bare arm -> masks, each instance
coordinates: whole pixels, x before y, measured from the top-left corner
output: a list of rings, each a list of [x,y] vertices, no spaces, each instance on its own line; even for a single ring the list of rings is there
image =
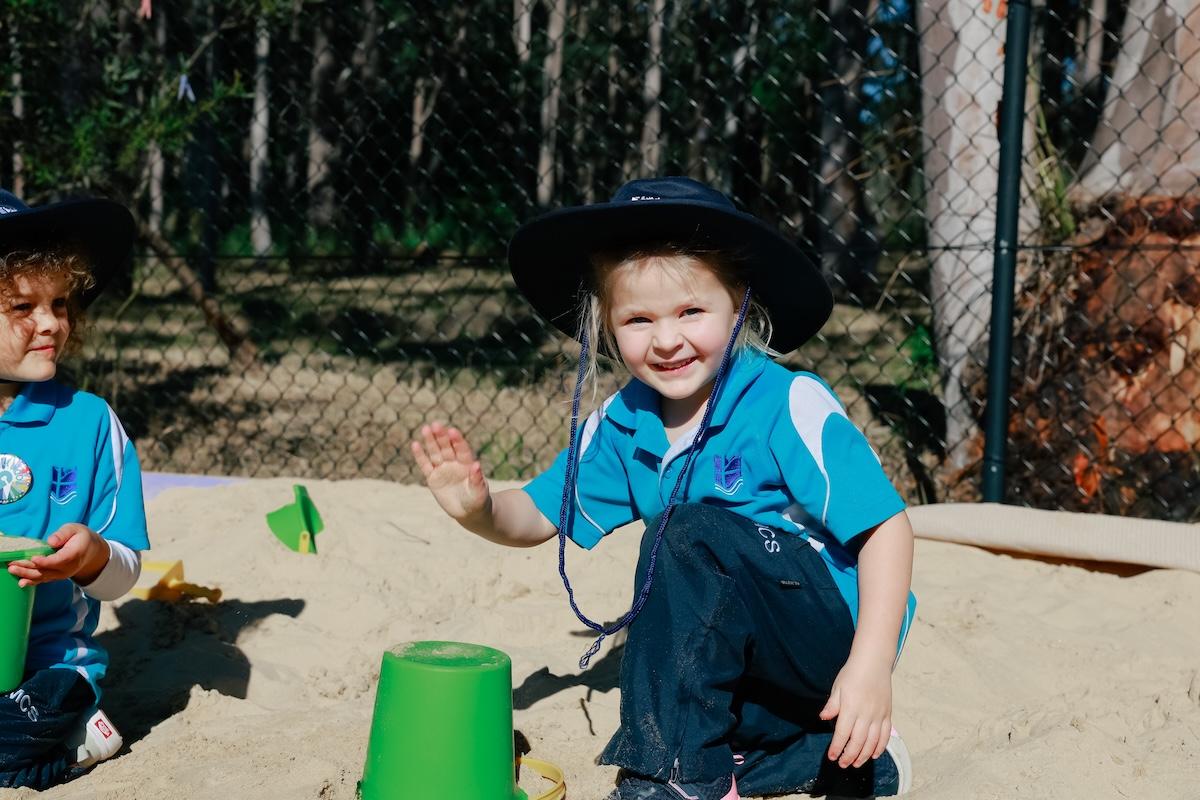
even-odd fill
[[[859,556],[859,609],[858,624],[849,659],[868,659],[891,668],[896,658],[896,648],[910,589],[913,559],[914,535],[907,514],[902,511],[877,526],[862,546]]]
[[[556,535],[556,526],[541,514],[529,496],[519,489],[490,492],[480,464],[473,450],[457,429],[435,422],[421,428],[421,439],[412,443],[413,455],[424,476],[428,487],[443,510],[466,529],[492,542],[515,547],[527,547],[539,544]]]
[[[910,587],[913,555],[913,533],[907,515],[902,511],[869,531],[860,551],[858,565],[859,609],[857,626],[847,661],[835,680],[830,698],[820,715],[822,719],[837,719],[828,757],[844,767],[859,766],[883,753],[891,732],[891,672]]]
[[[543,516],[527,493],[519,489],[509,489],[490,494],[485,508],[476,514],[457,520],[464,528],[494,543],[516,547],[528,547],[543,543],[557,534],[556,526]]]

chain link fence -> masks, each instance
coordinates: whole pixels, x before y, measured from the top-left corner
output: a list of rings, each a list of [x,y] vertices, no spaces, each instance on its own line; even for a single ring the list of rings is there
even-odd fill
[[[977,499],[994,244],[1005,8],[998,0],[840,0],[797,2],[510,0],[453,6],[408,0],[201,0],[168,4],[0,0],[9,57],[0,67],[0,181],[33,203],[77,193],[106,194],[132,205],[140,225],[133,275],[96,304],[85,357],[68,366],[73,381],[110,399],[151,469],[222,474],[418,479],[407,445],[422,422],[442,418],[462,428],[496,478],[529,478],[565,445],[575,349],[531,313],[506,274],[504,244],[520,222],[550,207],[603,200],[627,178],[682,173],[710,182],[802,243],[833,285],[839,304],[821,334],[784,363],[817,372],[834,386],[910,501]],[[1198,137],[1196,35],[1179,3],[1060,0],[1036,8],[1026,129],[1008,474],[1012,502],[1197,520],[1197,350],[1200,346],[1194,250]]]

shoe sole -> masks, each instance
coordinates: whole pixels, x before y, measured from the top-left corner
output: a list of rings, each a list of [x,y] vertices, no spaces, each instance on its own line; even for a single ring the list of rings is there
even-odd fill
[[[912,783],[912,764],[910,754],[903,740],[895,730],[893,730],[885,749],[892,759],[898,774],[898,790],[896,795],[903,795],[911,789]]]

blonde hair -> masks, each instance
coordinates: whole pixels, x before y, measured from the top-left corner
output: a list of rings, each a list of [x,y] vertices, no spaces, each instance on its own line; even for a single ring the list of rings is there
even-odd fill
[[[90,263],[82,253],[68,248],[53,248],[44,250],[16,250],[0,256],[0,297],[7,300],[13,296],[18,278],[64,278],[68,286],[67,311],[70,329],[63,352],[70,354],[77,352],[82,346],[81,332],[85,318],[81,300],[82,294],[94,286],[95,282]]]
[[[685,277],[690,270],[700,268],[709,270],[727,291],[735,308],[740,308],[747,286],[738,275],[736,255],[725,251],[707,250],[671,244],[662,244],[593,254],[591,280],[581,301],[578,339],[587,338],[589,349],[583,380],[592,384],[593,397],[597,390],[598,356],[603,355],[619,361],[619,353],[610,322],[612,283],[617,274],[627,269],[644,268],[670,269]],[[746,346],[770,355],[777,355],[767,346],[773,332],[768,313],[752,294],[744,323],[734,344],[734,354]]]

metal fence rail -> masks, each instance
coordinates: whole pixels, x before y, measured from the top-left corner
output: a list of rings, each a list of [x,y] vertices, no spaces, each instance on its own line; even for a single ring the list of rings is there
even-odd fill
[[[503,246],[519,222],[549,207],[604,199],[628,177],[684,173],[718,185],[741,206],[789,232],[821,265],[839,301],[822,334],[785,362],[820,374],[835,387],[911,501],[977,498],[996,222],[999,99],[1004,65],[1005,5],[987,0],[777,2],[532,0],[445,5],[407,0],[194,0],[175,4],[0,1],[0,28],[11,55],[0,67],[0,182],[34,203],[77,192],[111,195],[134,207],[141,231],[132,277],[96,305],[86,357],[69,366],[74,379],[114,403],[150,468],[211,473],[416,479],[406,444],[424,419],[445,418],[464,429],[495,477],[529,477],[563,446],[573,349],[532,314],[507,278]],[[1007,473],[1012,502],[1195,520],[1197,419],[1195,201],[1199,145],[1193,32],[1179,3],[1056,1],[1034,8],[1023,153]]]

